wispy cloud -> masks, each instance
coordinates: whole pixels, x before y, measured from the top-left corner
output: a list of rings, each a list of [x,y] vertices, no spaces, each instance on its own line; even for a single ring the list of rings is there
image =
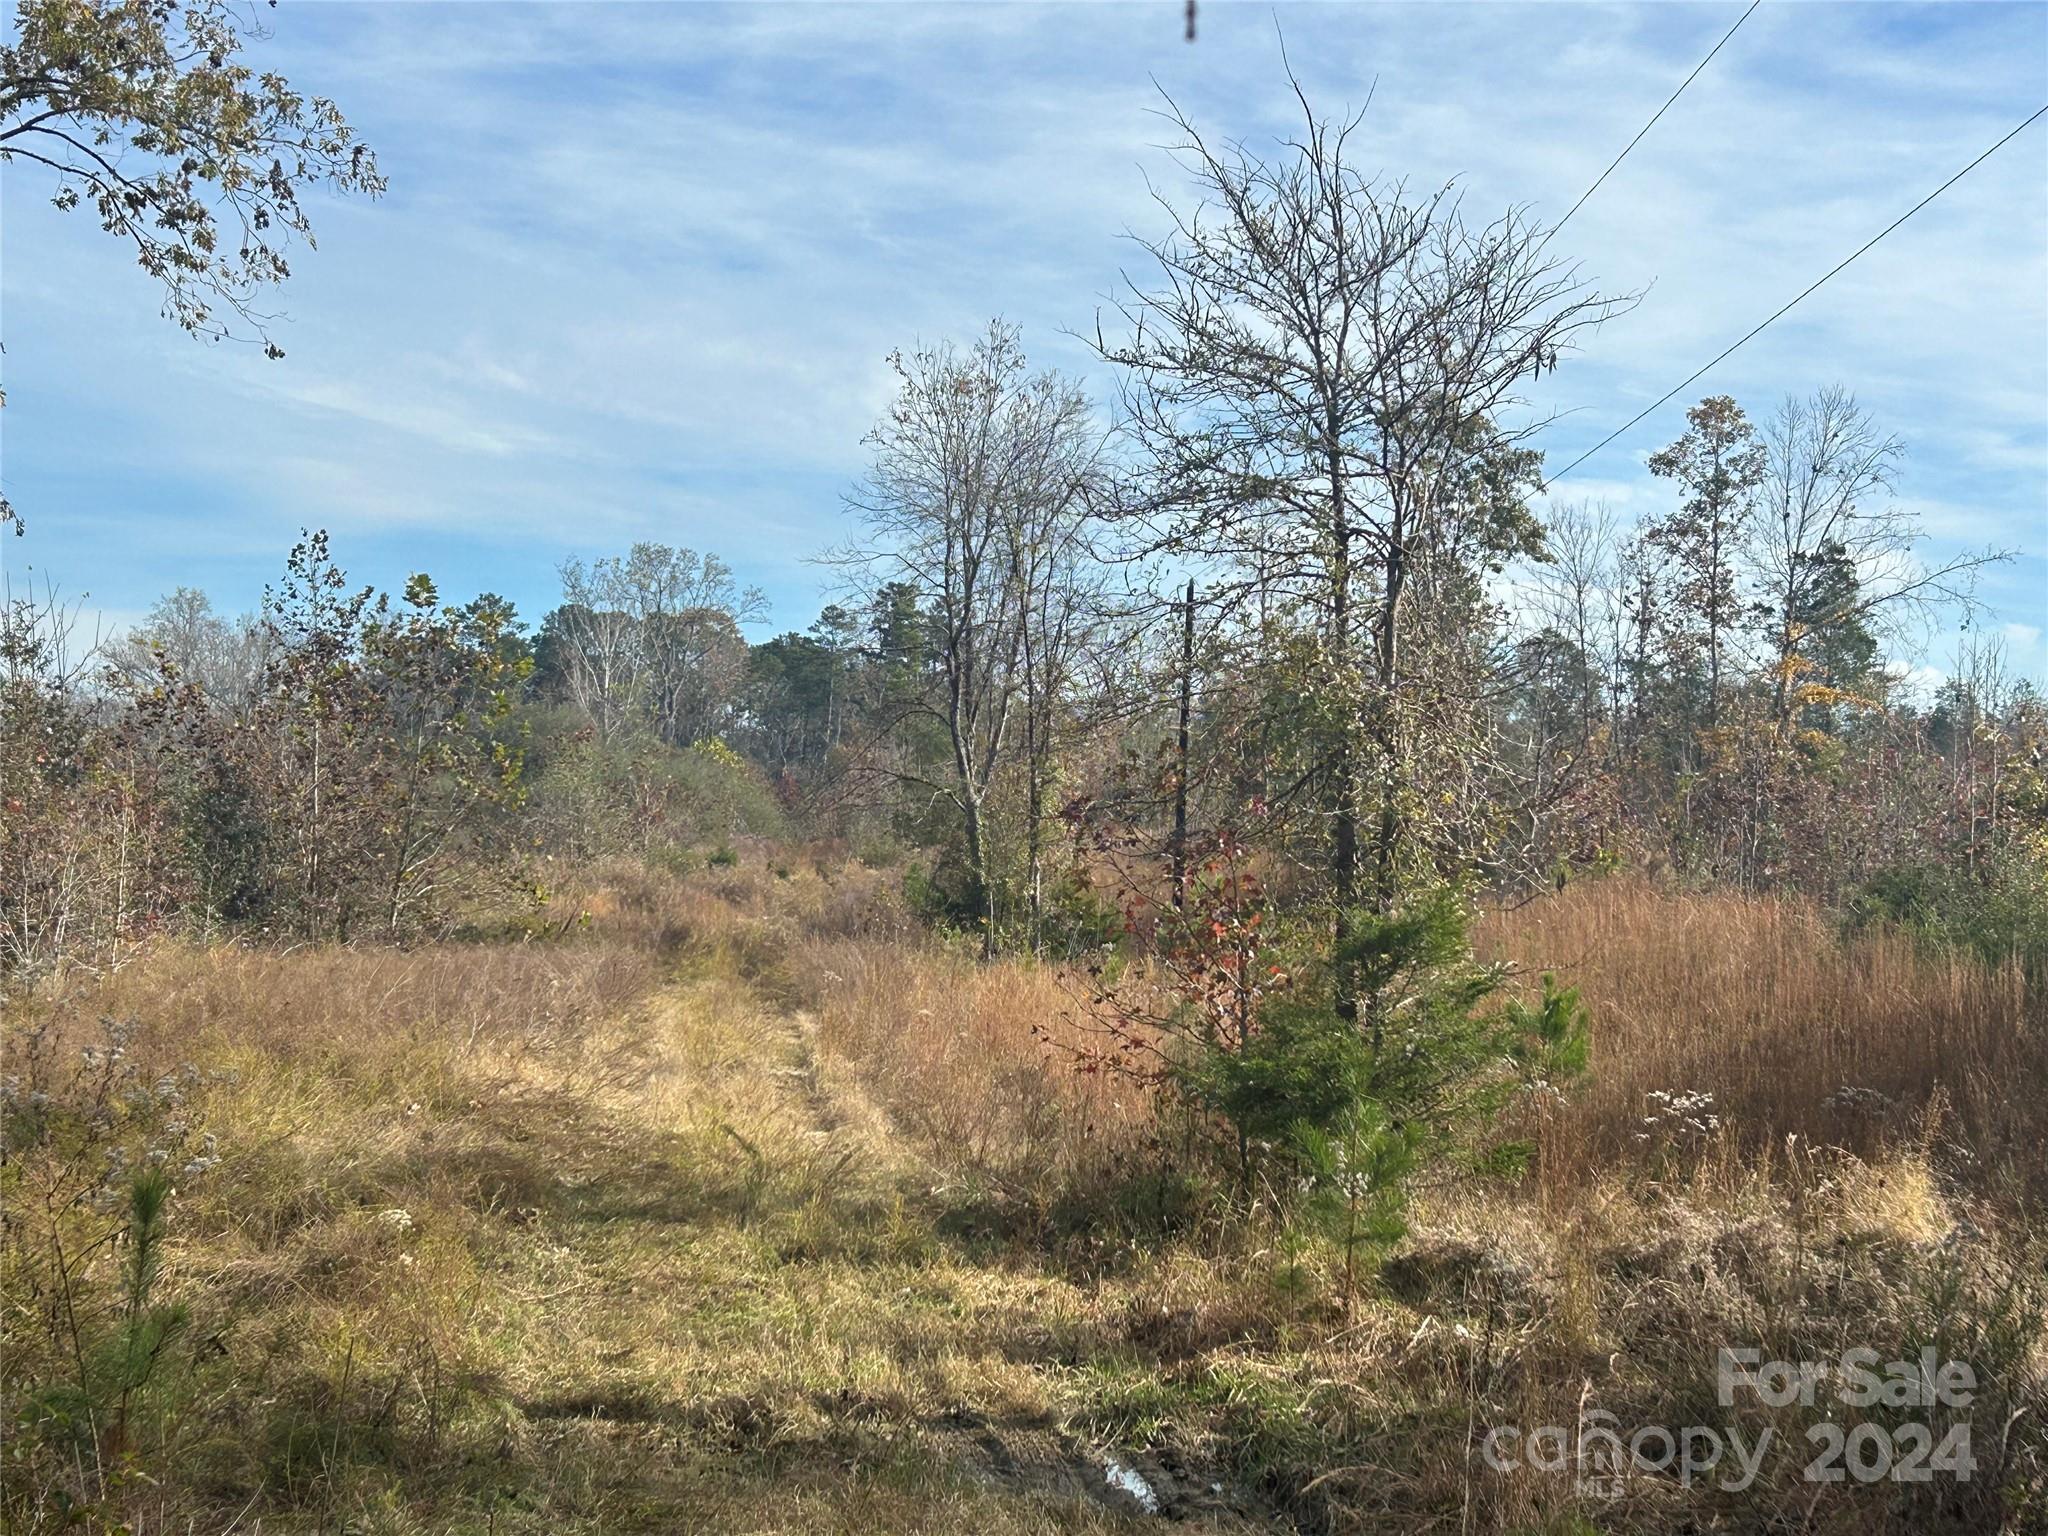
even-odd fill
[[[840,492],[862,466],[861,437],[888,398],[887,350],[1006,315],[1042,359],[1106,380],[1072,339],[1138,254],[1119,234],[1158,228],[1145,180],[1181,194],[1156,108],[1163,88],[1220,136],[1265,140],[1293,125],[1271,10],[1210,4],[1191,48],[1170,5],[437,6],[347,3],[280,10],[266,59],[340,100],[384,156],[394,190],[381,204],[317,206],[322,248],[296,263],[281,365],[239,348],[196,348],[155,321],[148,285],[87,219],[55,215],[12,173],[7,188],[8,492],[34,509],[34,557],[136,610],[175,581],[215,586],[225,607],[246,606],[301,522],[331,523],[362,573],[386,581],[429,562],[450,588],[493,586],[534,612],[553,600],[555,562],[645,536],[718,549],[771,589],[780,623],[806,623],[823,583],[803,557],[841,535]],[[2037,7],[1765,6],[1573,221],[1559,247],[1606,287],[1648,293],[1543,387],[1552,465],[1574,457],[1783,302],[2037,105],[2048,15]],[[1843,382],[1913,448],[1902,485],[1937,546],[2011,545],[2033,561],[1985,585],[2015,624],[2041,619],[2024,584],[2048,550],[2048,204],[2038,127],[1695,387],[1766,409],[1782,393]],[[1373,5],[1290,8],[1279,14],[1293,65],[1318,103],[1363,107],[1356,154],[1421,189],[1457,179],[1473,212],[1565,209],[1734,18],[1734,7]],[[1638,516],[1668,496],[1641,461],[1682,427],[1682,396],[1557,487]]]

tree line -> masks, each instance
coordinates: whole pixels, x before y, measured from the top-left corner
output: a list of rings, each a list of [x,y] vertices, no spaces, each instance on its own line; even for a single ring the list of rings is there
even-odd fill
[[[395,934],[464,820],[516,804],[578,850],[617,840],[607,816],[697,836],[681,801],[706,789],[716,753],[737,754],[759,782],[723,797],[757,821],[872,830],[933,854],[924,887],[934,914],[974,929],[985,947],[1046,945],[1048,904],[1076,895],[1076,847],[1149,845],[1180,897],[1193,847],[1250,838],[1285,861],[1292,900],[1323,908],[1335,944],[1359,910],[1390,914],[1407,893],[1444,882],[1513,889],[1623,862],[1931,920],[1978,902],[2020,907],[2039,856],[2040,701],[1981,645],[1929,704],[1902,693],[1896,662],[1933,618],[1973,615],[1972,579],[1997,551],[1929,561],[1913,518],[1891,495],[1906,448],[1838,385],[1790,396],[1758,420],[1727,395],[1702,399],[1648,466],[1664,508],[1628,527],[1605,508],[1543,498],[1541,429],[1520,392],[1633,299],[1594,292],[1520,211],[1475,223],[1456,194],[1361,174],[1347,157],[1355,120],[1326,120],[1303,105],[1300,133],[1271,153],[1213,144],[1169,103],[1177,160],[1195,190],[1089,339],[1117,389],[1096,403],[1077,379],[1031,367],[1014,326],[892,355],[897,397],[866,443],[871,468],[846,496],[854,534],[823,557],[840,588],[809,629],[750,643],[767,605],[718,555],[652,543],[560,568],[561,600],[530,629],[495,595],[450,608],[424,576],[396,599],[345,590],[323,536],[310,535],[260,614],[231,622],[182,589],[104,657],[104,677],[46,655],[54,609],[20,597],[9,608],[11,718],[72,706],[104,736],[176,739],[175,777],[304,778],[322,824],[350,796],[409,807],[371,816],[398,844],[337,862],[378,868],[384,929]],[[296,873],[264,884],[313,933],[361,931],[360,902],[329,886],[330,830],[275,810],[263,846],[300,848]],[[209,920],[265,906],[224,864],[193,876]],[[330,790],[336,740],[383,757]],[[532,799],[534,767],[581,788]],[[462,814],[412,819],[434,797],[452,797]],[[251,742],[284,756],[258,771]]]

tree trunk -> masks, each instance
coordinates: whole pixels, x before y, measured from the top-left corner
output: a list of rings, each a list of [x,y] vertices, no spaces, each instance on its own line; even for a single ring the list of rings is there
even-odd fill
[[[1042,947],[1043,895],[1042,884],[1042,842],[1044,771],[1042,734],[1035,704],[1027,713],[1026,728],[1027,734],[1026,854],[1029,910],[1029,943],[1033,953],[1038,954]]]
[[[1349,910],[1355,898],[1357,868],[1356,775],[1357,770],[1354,733],[1348,720],[1340,721],[1328,801],[1332,814],[1332,869],[1335,910],[1333,942],[1340,949],[1351,933]],[[1330,640],[1331,663],[1342,689],[1350,666],[1350,536],[1343,493],[1342,464],[1334,448],[1328,457],[1333,499]],[[1355,975],[1351,967],[1340,964],[1335,969],[1335,1009],[1340,1018],[1355,1023],[1359,1014]]]
[[[1397,894],[1395,861],[1398,843],[1401,735],[1396,695],[1398,680],[1398,611],[1406,576],[1401,520],[1397,517],[1384,560],[1384,598],[1376,635],[1375,676],[1382,714],[1380,749],[1382,755],[1378,821],[1375,842],[1374,897],[1375,910],[1383,916],[1391,911]]]
[[[974,902],[979,910],[982,933],[981,952],[984,959],[993,958],[995,951],[996,928],[993,886],[989,874],[982,823],[982,807],[979,797],[970,792],[962,795],[968,860],[974,885]]]
[[[1379,802],[1374,854],[1374,909],[1381,917],[1391,913],[1396,900],[1396,858],[1399,824],[1400,757],[1401,741],[1396,690],[1398,679],[1398,611],[1406,576],[1404,552],[1404,519],[1397,514],[1390,530],[1384,558],[1382,610],[1378,617],[1375,641],[1375,680],[1379,696],[1380,724]],[[1372,1049],[1377,1054],[1383,1045],[1385,1013],[1381,998],[1372,998],[1370,1004],[1369,1032]]]
[[[1174,798],[1174,814],[1171,853],[1172,902],[1177,912],[1185,909],[1188,883],[1187,838],[1190,740],[1194,634],[1195,580],[1189,579],[1184,607]]]

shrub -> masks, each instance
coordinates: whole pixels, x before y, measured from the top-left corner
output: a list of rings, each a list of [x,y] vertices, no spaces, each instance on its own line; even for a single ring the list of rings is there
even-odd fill
[[[1288,990],[1260,998],[1255,1021],[1240,1041],[1199,1070],[1223,1086],[1216,1103],[1244,1136],[1272,1135],[1281,1124],[1304,1124],[1320,1132],[1350,1122],[1359,1103],[1376,1104],[1395,1126],[1420,1125],[1439,1146],[1485,1119],[1523,1085],[1566,1083],[1585,1072],[1589,1048],[1588,1022],[1577,993],[1546,974],[1539,1002],[1499,1001],[1505,970],[1475,961],[1469,936],[1469,914],[1454,892],[1438,889],[1389,914],[1354,912],[1327,960],[1311,955]],[[1356,1023],[1338,1005],[1336,986],[1341,977],[1356,986]]]
[[[40,603],[0,595],[0,974],[46,972],[67,961],[110,964],[121,946],[139,937],[178,900],[176,836],[163,802],[150,752],[136,751],[132,733],[103,725],[76,685],[86,663],[68,649],[72,614],[53,600]]]
[[[1081,869],[1069,870],[1045,892],[1039,935],[1042,950],[1051,955],[1070,958],[1108,950],[1125,932],[1124,915],[1087,880]]]
[[[1368,1097],[1354,1097],[1325,1125],[1297,1124],[1294,1141],[1311,1185],[1303,1212],[1342,1255],[1342,1301],[1347,1318],[1355,1297],[1360,1259],[1392,1247],[1407,1231],[1403,1216],[1406,1181],[1417,1165],[1423,1139],[1420,1125],[1391,1121],[1384,1107]]]
[[[1927,943],[1971,951],[1992,966],[2016,962],[2032,979],[2048,979],[2048,867],[2023,847],[2010,847],[1997,852],[1974,873],[1959,867],[1919,863],[1885,870],[1856,889],[1845,903],[1845,919],[1852,932],[1882,923],[1897,926]]]
[[[974,872],[958,852],[948,849],[929,870],[915,862],[906,868],[903,879],[903,894],[913,913],[928,925],[959,931],[978,931],[983,921],[983,907]]]
[[[542,843],[553,853],[574,858],[623,853],[670,860],[708,843],[721,846],[736,836],[782,837],[787,831],[785,813],[759,772],[716,741],[678,750],[644,736],[603,741],[587,728],[549,731],[534,754],[537,763],[531,811]]]
[[[1184,1090],[1222,1115],[1247,1141],[1285,1145],[1304,1129],[1320,1131],[1337,1125],[1366,1092],[1370,1077],[1370,1050],[1355,1026],[1324,1005],[1282,999],[1267,1004],[1261,1011],[1258,1028],[1238,1051],[1212,1050],[1197,1055],[1182,1074]]]

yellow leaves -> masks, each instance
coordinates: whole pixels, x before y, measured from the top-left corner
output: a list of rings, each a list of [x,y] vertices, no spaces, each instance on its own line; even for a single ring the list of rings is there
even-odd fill
[[[1794,696],[1802,705],[1849,708],[1873,714],[1882,712],[1882,703],[1849,690],[1816,683],[1803,685],[1794,691]]]
[[[731,770],[744,772],[748,766],[745,760],[720,737],[712,737],[696,745],[693,750]]]
[[[1781,681],[1790,682],[1803,674],[1817,670],[1817,664],[1799,654],[1794,650],[1788,650],[1771,668],[1773,675]]]

